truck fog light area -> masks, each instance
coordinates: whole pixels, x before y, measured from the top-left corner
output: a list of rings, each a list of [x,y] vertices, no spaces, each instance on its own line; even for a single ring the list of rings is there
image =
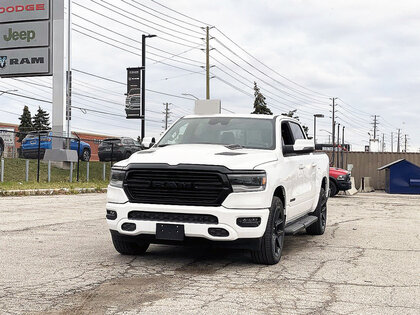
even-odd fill
[[[127,231],[135,231],[136,227],[136,224],[134,223],[126,223],[122,224],[122,230]]]
[[[259,173],[239,174],[227,174],[232,187],[233,192],[246,192],[261,191],[265,190],[266,185],[267,181],[266,172],[257,172]]]
[[[208,231],[209,234],[216,237],[225,237],[229,236],[229,232],[226,229],[222,228],[209,228]]]
[[[123,186],[123,182],[125,178],[125,172],[124,170],[116,169],[112,169],[111,171],[111,175],[110,186],[122,188]]]
[[[259,217],[248,217],[246,218],[238,218],[236,222],[238,226],[243,227],[258,227],[261,223],[261,218]]]
[[[113,210],[107,210],[106,218],[109,220],[115,220],[117,217],[117,212]]]

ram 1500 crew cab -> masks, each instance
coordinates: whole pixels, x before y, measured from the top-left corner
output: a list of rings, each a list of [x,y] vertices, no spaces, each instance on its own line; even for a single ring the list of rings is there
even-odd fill
[[[308,234],[319,235],[325,233],[329,179],[329,159],[324,153],[315,153],[313,140],[308,140],[299,122],[286,116],[248,115],[212,115],[208,116],[187,116],[177,121],[151,149],[134,153],[129,159],[118,162],[113,167],[107,195],[106,215],[115,249],[122,254],[144,254],[151,243],[178,244],[202,241],[224,246],[250,249],[254,261],[263,264],[275,264],[280,260],[285,234],[294,234],[305,229]]]

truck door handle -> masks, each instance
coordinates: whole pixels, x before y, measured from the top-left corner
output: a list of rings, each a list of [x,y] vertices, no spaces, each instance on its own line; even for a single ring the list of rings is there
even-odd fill
[[[306,167],[302,164],[300,165],[299,166],[300,171],[301,170],[305,168]]]

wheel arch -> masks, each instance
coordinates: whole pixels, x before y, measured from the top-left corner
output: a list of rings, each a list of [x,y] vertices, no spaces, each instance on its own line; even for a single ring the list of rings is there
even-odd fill
[[[282,201],[285,213],[285,216],[287,212],[286,209],[286,191],[284,187],[282,186],[278,186],[275,190],[273,196],[280,198],[281,202]]]

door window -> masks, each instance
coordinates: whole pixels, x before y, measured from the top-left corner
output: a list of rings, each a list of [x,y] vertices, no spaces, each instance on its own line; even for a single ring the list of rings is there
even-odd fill
[[[294,139],[293,144],[294,144],[297,139],[306,139],[306,138],[301,127],[297,124],[293,122],[289,122],[289,125],[291,129],[293,136]]]

